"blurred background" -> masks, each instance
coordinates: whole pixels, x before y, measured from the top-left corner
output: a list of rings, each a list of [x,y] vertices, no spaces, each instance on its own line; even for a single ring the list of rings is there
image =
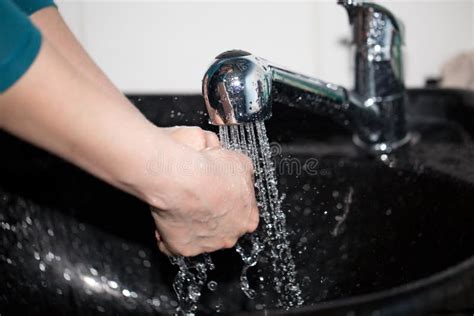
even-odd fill
[[[337,0],[325,1],[196,1],[137,1],[55,0],[66,21],[86,49],[120,89],[127,93],[200,93],[202,76],[214,57],[225,50],[242,49],[289,68],[327,81],[352,87],[352,53],[348,44],[351,37],[346,11],[336,4]],[[444,63],[460,54],[474,50],[474,0],[388,0],[376,2],[387,7],[404,22],[406,34],[404,51],[405,55],[405,79],[408,87],[424,87],[426,78],[440,78]],[[461,66],[465,71],[473,72],[472,57],[467,67]]]

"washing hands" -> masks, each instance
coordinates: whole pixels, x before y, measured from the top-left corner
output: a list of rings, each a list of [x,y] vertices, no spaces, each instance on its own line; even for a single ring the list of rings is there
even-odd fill
[[[158,245],[161,251],[169,255],[193,256],[205,252],[211,252],[220,249],[233,247],[239,238],[246,233],[253,232],[258,225],[259,219],[258,211],[255,200],[253,181],[253,167],[250,159],[245,155],[221,148],[218,138],[214,133],[195,127],[175,127],[163,129],[175,142],[193,151],[193,160],[191,169],[176,178],[176,195],[174,199],[169,199],[162,207],[152,207],[152,213],[157,229],[156,234]]]

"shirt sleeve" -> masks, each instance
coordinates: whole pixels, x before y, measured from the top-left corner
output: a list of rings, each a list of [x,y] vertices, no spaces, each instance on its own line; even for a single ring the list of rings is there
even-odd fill
[[[41,34],[38,29],[34,26],[26,14],[19,9],[15,4],[8,0],[0,0],[0,93],[2,93],[10,87],[27,71],[37,56],[41,46]]]
[[[10,0],[13,1],[25,14],[30,15],[36,12],[37,11],[49,6],[56,6],[53,0]]]

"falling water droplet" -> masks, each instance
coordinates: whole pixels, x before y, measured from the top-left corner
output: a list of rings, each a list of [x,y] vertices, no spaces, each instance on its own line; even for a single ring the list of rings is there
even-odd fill
[[[209,290],[214,291],[217,289],[217,282],[215,281],[209,281],[207,285]]]

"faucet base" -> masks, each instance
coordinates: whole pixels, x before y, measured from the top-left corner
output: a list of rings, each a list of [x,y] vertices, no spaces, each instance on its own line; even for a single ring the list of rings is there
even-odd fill
[[[359,136],[356,134],[353,135],[353,140],[354,144],[366,151],[372,154],[388,154],[410,143],[413,138],[413,134],[407,131],[407,134],[401,139],[397,141],[393,142],[386,142],[370,144],[361,140]]]

